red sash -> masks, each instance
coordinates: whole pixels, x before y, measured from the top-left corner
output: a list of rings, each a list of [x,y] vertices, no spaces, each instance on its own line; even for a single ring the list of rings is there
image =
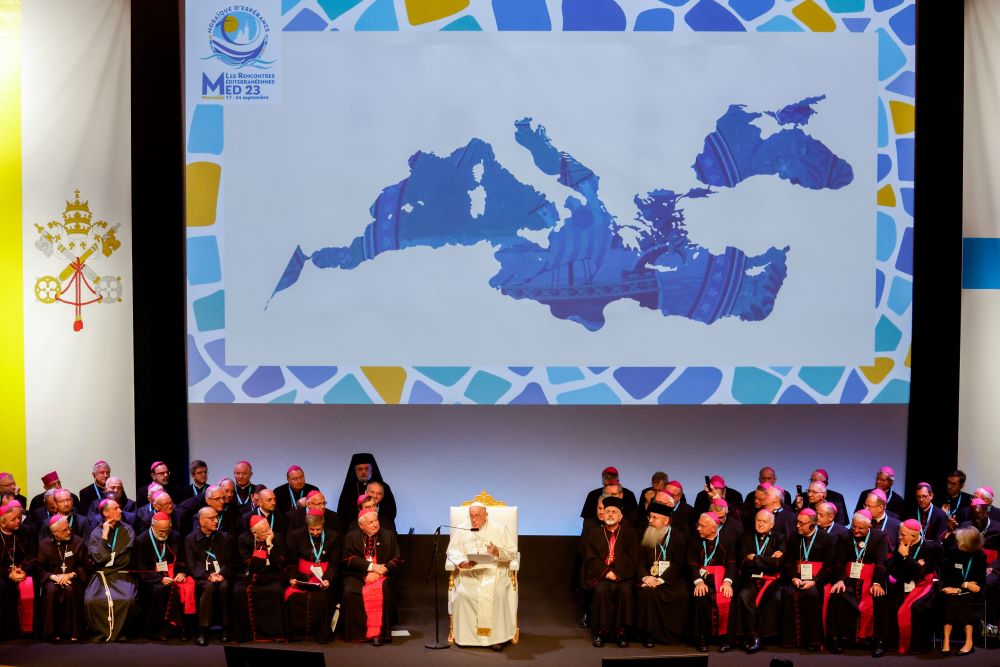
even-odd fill
[[[179,583],[175,581],[173,585],[176,587],[182,607],[182,613],[186,615],[192,615],[197,613],[197,609],[195,591],[195,583],[193,577],[186,577],[184,581]],[[175,564],[169,562],[166,577],[173,579],[175,576]]]
[[[771,584],[779,578],[776,576],[768,575],[764,575],[762,578],[764,582],[763,586],[759,590],[755,600],[755,605],[759,608],[761,600],[764,594]]]
[[[726,633],[728,629],[728,622],[730,606],[732,598],[725,597],[721,592],[721,586],[725,577],[725,567],[716,565],[711,565],[704,567],[713,578],[713,587],[710,588],[711,594],[715,601],[715,612],[713,616],[715,634],[720,636]]]
[[[19,596],[18,607],[20,626],[22,633],[31,633],[33,629],[34,597],[34,586],[32,577],[28,576],[19,583]]]
[[[856,640],[871,637],[874,633],[874,619],[873,615],[874,601],[870,591],[874,572],[874,564],[862,564],[861,579],[855,580],[848,577],[851,563],[847,563],[845,567],[845,580],[856,588],[860,585],[861,589],[859,593],[858,602],[859,613]]]
[[[310,568],[317,565],[325,575],[329,564],[328,562],[321,562],[317,563],[311,560],[299,558],[297,570],[302,576],[301,580],[311,583],[321,583],[321,580],[316,578]],[[307,591],[289,585],[284,592],[284,600],[288,600],[293,595],[297,593],[303,593]]]
[[[991,549],[984,549],[983,550],[986,556],[986,561],[988,565],[996,560],[1000,554],[997,550]]]
[[[897,616],[900,642],[899,647],[899,653],[906,653],[910,647],[910,641],[912,630],[912,606],[919,600],[928,594],[933,589],[933,574],[928,573],[920,582],[916,584],[915,588],[907,594],[899,609]]]
[[[366,615],[366,623],[367,627],[366,638],[370,639],[380,636],[382,632],[383,598],[383,589],[384,577],[380,577],[371,583],[365,583],[362,590],[362,594]],[[377,563],[377,552],[372,552],[372,563]]]

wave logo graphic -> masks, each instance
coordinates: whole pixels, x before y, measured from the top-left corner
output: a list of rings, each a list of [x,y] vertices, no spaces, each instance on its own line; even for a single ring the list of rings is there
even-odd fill
[[[258,12],[232,8],[216,14],[209,26],[209,41],[212,54],[201,59],[217,59],[229,66],[238,69],[249,67],[260,69],[269,69],[277,60],[265,60],[261,57],[268,45],[269,26]]]

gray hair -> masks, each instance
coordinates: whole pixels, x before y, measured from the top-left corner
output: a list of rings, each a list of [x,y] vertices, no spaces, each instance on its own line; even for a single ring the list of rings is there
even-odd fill
[[[955,540],[960,551],[968,553],[975,552],[983,548],[984,541],[982,535],[978,529],[972,526],[966,526],[957,529],[955,533]]]

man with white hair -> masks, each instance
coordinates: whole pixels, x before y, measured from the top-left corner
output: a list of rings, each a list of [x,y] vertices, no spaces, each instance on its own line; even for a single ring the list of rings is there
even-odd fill
[[[673,509],[655,500],[648,507],[649,518],[641,540],[636,611],[636,626],[640,639],[646,648],[652,648],[656,643],[673,644],[681,642],[686,633],[688,600],[688,584],[683,574],[687,553],[686,532],[675,529],[672,522]]]
[[[104,498],[106,480],[110,477],[111,473],[110,465],[105,460],[97,460],[92,467],[92,473],[93,482],[79,491],[78,495],[80,503],[78,511],[85,514],[94,501]]]
[[[124,639],[122,632],[130,615],[135,613],[137,590],[129,571],[135,537],[132,527],[122,520],[122,511],[116,500],[104,499],[97,505],[103,522],[97,523],[91,532],[87,545],[94,572],[85,592],[84,600],[87,625],[100,641],[110,642]]]
[[[694,584],[691,614],[691,627],[695,648],[701,652],[708,652],[708,642],[716,638],[721,642],[720,651],[725,652],[731,649],[727,639],[730,607],[734,592],[733,583],[737,576],[737,546],[731,541],[723,538],[720,529],[721,523],[719,517],[710,511],[700,515],[696,524],[696,536],[688,544],[688,570]]]
[[[603,501],[603,522],[587,531],[582,541],[582,587],[591,593],[590,609],[592,642],[594,647],[602,647],[606,641],[614,641],[623,648],[628,646],[627,633],[633,625],[633,596],[639,545],[632,525],[624,519],[622,499],[615,496],[604,496]]]
[[[348,641],[368,641],[375,647],[391,641],[391,622],[395,605],[394,584],[401,562],[396,534],[380,527],[378,514],[372,507],[361,509],[357,521],[361,530],[348,533],[344,541],[343,564],[345,576],[341,620],[343,627],[344,639]]]
[[[254,513],[250,518],[248,531],[238,537],[238,547],[242,564],[234,588],[234,603],[235,629],[238,641],[285,640],[283,593],[286,579],[284,574],[288,564],[283,537],[274,533],[267,519]]]
[[[37,555],[37,536],[33,530],[22,525],[23,510],[19,502],[15,500],[0,507],[0,640],[16,638],[19,634],[29,632],[31,627],[20,626],[19,604],[23,595],[33,600],[33,565]]]
[[[776,595],[786,543],[786,536],[775,529],[775,515],[769,509],[761,509],[756,513],[754,530],[742,536],[738,565],[740,578],[739,592],[735,597],[729,629],[728,645],[733,646],[738,635],[745,639],[744,649],[749,653],[758,652],[763,646],[762,642],[778,635],[780,628],[780,595]]]
[[[794,513],[785,509],[784,500],[784,492],[778,486],[768,485],[765,489],[765,509],[769,510],[774,516],[774,530],[778,533],[782,535],[785,542],[789,540],[796,534],[796,521]]]
[[[992,487],[983,485],[985,486],[978,487],[973,493],[973,498],[979,498],[987,503],[988,507],[988,514],[992,521],[1000,523],[1000,509],[994,507],[995,494]]]
[[[145,628],[150,637],[164,642],[174,632],[178,632],[182,641],[189,640],[189,627],[196,609],[194,579],[189,577],[182,540],[178,531],[172,529],[170,515],[164,512],[157,512],[152,515],[149,526],[137,535],[134,551],[134,568],[138,573],[140,592],[141,608],[145,616]]]
[[[87,557],[86,547],[83,538],[73,533],[65,515],[56,514],[48,522],[47,535],[39,544],[37,567],[39,583],[39,601],[40,609],[37,617],[41,627],[37,628],[39,638],[51,641],[69,640],[75,642],[84,637],[85,632],[83,598],[86,576],[85,566]]]
[[[872,518],[868,510],[864,509],[855,513],[852,520],[851,539],[843,543],[838,562],[843,564],[843,569],[835,576],[830,591],[827,610],[827,651],[839,655],[842,651],[841,642],[845,640],[855,642],[872,639],[872,657],[882,657],[891,613],[886,595],[887,578],[886,569],[888,550],[885,534],[872,529]]]
[[[453,609],[455,642],[461,646],[489,646],[496,651],[501,651],[506,643],[514,638],[516,627],[517,592],[513,589],[509,565],[517,553],[516,543],[503,524],[489,521],[487,508],[482,502],[474,502],[469,507],[469,523],[452,531],[446,557],[456,567]]]
[[[824,469],[818,468],[813,471],[810,476],[810,483],[818,481],[824,483],[826,494],[826,501],[832,503],[836,508],[836,522],[845,526],[850,522],[850,516],[847,511],[846,501],[841,493],[830,488],[830,478],[828,472]]]

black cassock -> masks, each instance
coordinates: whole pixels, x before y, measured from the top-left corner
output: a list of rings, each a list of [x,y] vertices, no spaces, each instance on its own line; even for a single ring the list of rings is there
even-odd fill
[[[266,542],[257,540],[252,533],[243,533],[238,540],[241,564],[234,590],[235,633],[238,641],[255,641],[285,639],[283,600],[285,579],[284,574],[287,564],[284,540],[280,535],[274,535],[271,548],[267,549]]]
[[[826,594],[825,589],[837,571],[837,552],[838,538],[817,526],[812,536],[804,537],[798,534],[788,543],[784,561],[784,581],[781,600],[782,608],[782,646],[805,648],[818,646],[824,639],[822,610]],[[811,564],[811,580],[815,583],[810,587],[797,587],[792,579],[804,580],[802,565],[806,563]]]
[[[178,532],[171,529],[166,540],[161,542],[148,528],[137,536],[133,554],[133,568],[139,581],[140,589],[140,608],[143,612],[145,629],[149,635],[154,636],[170,626],[182,627],[184,623],[184,610],[178,583],[165,585],[162,580],[166,577],[172,578],[179,574],[189,574],[182,547],[182,538]],[[183,586],[193,587],[193,582]]]
[[[654,548],[640,547],[641,554],[637,576],[636,627],[642,639],[648,638],[660,643],[668,644],[682,642],[687,633],[689,586],[685,573],[687,554],[686,532],[676,528],[671,523],[668,535]],[[656,587],[643,586],[643,579],[648,576],[657,577],[661,583]],[[657,566],[657,562],[667,564]]]
[[[728,579],[732,582],[736,581],[738,571],[737,566],[738,546],[718,532],[717,539],[705,540],[696,535],[688,543],[688,565],[690,578],[696,583],[700,578],[708,587],[708,593],[703,596],[692,596],[691,623],[692,636],[697,640],[726,636],[728,630],[728,612],[732,606],[732,599],[726,600],[719,589],[723,582],[717,580],[717,573],[721,575],[723,580]]]
[[[35,564],[38,546],[37,535],[33,529],[23,525],[11,533],[0,533],[0,640],[16,638],[22,631],[19,618],[20,583],[13,582],[9,577],[12,566],[16,565],[22,568],[29,578],[35,576]]]
[[[315,584],[325,581],[330,583],[326,590],[307,585],[289,586],[285,592],[287,625],[291,640],[296,641],[314,638],[321,642],[327,642],[332,638],[331,618],[340,598],[340,589],[338,577],[343,541],[335,525],[325,525],[321,537],[313,539],[307,528],[296,529],[289,534],[287,546],[288,564],[286,579]],[[316,577],[311,568],[318,568],[322,573],[322,577]]]
[[[738,636],[768,638],[778,636],[780,629],[781,595],[779,577],[781,573],[782,559],[773,557],[775,552],[781,552],[784,557],[786,549],[786,539],[783,533],[773,530],[762,536],[754,530],[743,535],[738,555],[739,587],[734,595],[729,626],[729,638],[731,644]]]
[[[889,641],[899,646],[901,654],[908,651],[925,652],[931,650],[931,639],[936,627],[935,618],[935,594],[933,582],[944,554],[943,546],[928,538],[909,548],[909,552],[904,558],[898,547],[886,564],[889,577],[889,606],[896,614],[896,622],[889,622]]]
[[[397,506],[391,488],[383,479],[378,465],[373,456],[368,453],[356,453],[352,457],[338,503],[337,508],[342,530],[346,533],[351,523],[356,521],[358,515],[357,500],[359,496],[366,493],[368,482],[373,481],[381,483],[384,488],[384,496],[378,508],[380,520],[388,519],[394,522],[397,515]],[[371,476],[369,481],[364,482],[358,481],[354,466],[365,463],[371,465]]]
[[[361,531],[349,533],[344,539],[343,560],[344,584],[342,608],[340,623],[345,641],[363,641],[378,636],[384,639],[391,638],[391,621],[395,604],[395,588],[398,569],[402,563],[396,535],[390,531],[381,528],[373,537]],[[376,582],[369,584],[367,594],[365,579],[371,562],[384,565],[389,572]],[[380,600],[381,609],[380,619],[368,619],[367,608],[378,609]]]
[[[313,484],[305,483],[302,489],[298,491],[293,491],[287,482],[273,489],[276,499],[276,511],[283,515],[299,507],[298,501],[304,499],[312,490],[319,490]]]
[[[888,551],[885,534],[873,529],[868,532],[869,538],[865,547],[859,546],[859,542],[853,535],[841,542],[840,552],[836,558],[839,570],[831,579],[834,584],[842,580],[846,587],[844,592],[829,594],[826,631],[828,638],[858,640],[870,637],[880,641],[886,641],[892,611],[889,606],[889,599],[886,595],[871,598],[872,624],[862,621],[868,614],[862,610],[867,609],[868,583],[864,578],[850,578],[851,564],[858,562],[864,565],[872,565],[871,584],[877,583],[886,590],[886,566]],[[866,543],[864,538],[860,543]]]
[[[635,581],[640,554],[639,542],[632,526],[623,519],[613,533],[605,524],[595,524],[585,533],[583,540],[582,587],[591,593],[590,613],[592,636],[602,638],[619,634],[634,625],[633,616]],[[613,572],[617,579],[613,580],[607,578],[608,572]]]
[[[86,565],[87,555],[84,539],[72,533],[66,542],[57,542],[51,537],[44,538],[39,545],[37,565],[39,590],[36,634],[38,638],[47,640],[56,637],[67,639],[73,638],[82,639],[85,635],[83,597],[87,581]],[[55,583],[50,577],[70,573],[75,574],[68,585],[63,586]]]
[[[236,553],[232,538],[220,531],[214,531],[207,536],[199,529],[185,537],[185,560],[189,575],[194,578],[198,612],[198,624],[203,630],[220,623],[224,628],[230,627],[232,618],[232,597],[233,581],[236,571]],[[208,576],[217,573],[224,578],[220,581],[209,581]]]

